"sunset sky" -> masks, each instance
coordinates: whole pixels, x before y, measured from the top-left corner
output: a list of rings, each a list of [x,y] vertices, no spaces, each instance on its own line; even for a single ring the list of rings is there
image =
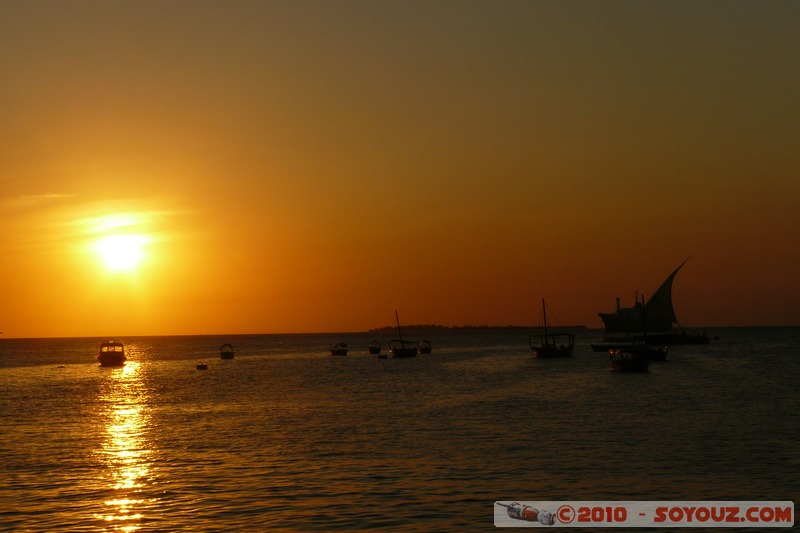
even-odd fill
[[[800,324],[800,2],[678,1],[170,1],[0,1],[0,332],[12,337],[361,331],[392,324],[397,308],[404,323],[535,325],[541,322],[540,301],[545,297],[557,323],[602,327],[597,312],[613,310],[616,296],[631,305],[636,289],[648,296],[689,255],[675,282],[676,313],[684,327]]]

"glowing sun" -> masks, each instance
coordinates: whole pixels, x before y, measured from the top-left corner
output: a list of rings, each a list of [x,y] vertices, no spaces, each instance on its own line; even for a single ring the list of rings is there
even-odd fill
[[[114,271],[131,271],[137,268],[144,257],[144,247],[147,242],[145,237],[138,235],[119,234],[121,235],[109,235],[101,238],[96,241],[95,248],[99,257],[108,269]]]

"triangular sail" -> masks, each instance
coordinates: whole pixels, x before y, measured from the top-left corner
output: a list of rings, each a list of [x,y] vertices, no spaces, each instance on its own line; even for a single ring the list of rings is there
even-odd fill
[[[672,328],[673,324],[677,323],[677,318],[675,314],[672,302],[672,289],[673,281],[676,275],[689,258],[688,258],[675,269],[666,279],[645,305],[643,311],[631,327],[631,331],[665,332]]]

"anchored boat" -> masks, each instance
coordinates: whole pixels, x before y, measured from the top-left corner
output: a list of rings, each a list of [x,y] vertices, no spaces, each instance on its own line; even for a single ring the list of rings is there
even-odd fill
[[[220,359],[234,359],[234,351],[232,345],[225,343],[220,349]]]
[[[348,351],[348,347],[346,343],[342,342],[334,344],[330,347],[329,352],[330,355],[336,355],[340,356],[347,355]]]
[[[650,361],[665,361],[669,347],[666,344],[661,346],[653,346],[648,343],[647,330],[647,323],[643,316],[643,328],[644,334],[641,336],[632,336],[628,338],[628,342],[609,346],[608,353],[612,370],[623,372],[647,372]],[[594,344],[592,349],[595,350]]]
[[[608,351],[611,369],[618,372],[648,372],[649,362],[650,362],[649,351],[645,350],[631,349],[630,347],[625,349],[619,348],[613,348]]]
[[[403,340],[400,325],[398,312],[395,309],[396,320],[399,339],[393,340],[390,341],[390,351],[394,358],[402,358],[415,357],[418,352],[417,344],[413,341]]]
[[[544,335],[533,335],[529,336],[529,343],[535,358],[547,358],[570,357],[573,355],[574,347],[574,334],[560,333],[549,333],[548,330],[545,299],[542,299],[542,305],[544,325]]]

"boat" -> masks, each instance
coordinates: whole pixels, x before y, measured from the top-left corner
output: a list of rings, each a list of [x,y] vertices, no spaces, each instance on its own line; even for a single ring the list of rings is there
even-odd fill
[[[623,338],[621,343],[609,346],[608,351],[611,369],[615,371],[626,372],[647,372],[650,361],[665,361],[668,350],[668,345],[654,347],[649,343],[647,334],[646,305],[642,306],[642,322],[643,336],[631,336]],[[595,350],[594,344],[591,349]]]
[[[197,370],[207,370],[208,367],[207,364],[197,364],[196,367]]]
[[[341,356],[347,355],[348,351],[348,347],[346,343],[342,342],[334,344],[330,347],[329,352],[330,355]]]
[[[636,294],[636,301],[632,307],[621,307],[619,298],[617,298],[616,309],[613,313],[598,313],[604,325],[605,333],[641,333],[645,331],[645,323],[653,338],[647,340],[651,343],[675,345],[680,344],[708,344],[708,337],[704,334],[691,334],[684,331],[677,320],[672,301],[672,287],[674,279],[678,272],[689,259],[688,257],[669,275],[649,300],[645,303],[639,300],[638,290]],[[608,342],[621,342],[617,339],[609,339]]]
[[[608,349],[609,358],[611,366],[611,370],[621,372],[648,372],[650,359],[647,351],[625,350],[618,348]]]
[[[232,345],[226,343],[221,346],[220,351],[220,359],[234,359],[234,353]]]
[[[529,336],[529,344],[533,352],[534,357],[539,358],[547,358],[570,357],[573,355],[574,347],[574,334],[562,333],[548,333],[545,299],[542,299],[542,304],[544,328],[544,335],[533,335]]]
[[[109,367],[116,367],[123,366],[127,360],[123,343],[111,341],[101,343],[98,359],[100,366]]]
[[[631,307],[621,307],[620,298],[616,297],[616,310],[612,313],[598,313],[604,325],[604,331],[607,333],[625,333],[630,329],[642,313],[643,306],[639,299],[638,290],[635,295],[635,304]],[[672,327],[670,322],[669,327]]]
[[[432,346],[429,340],[422,340],[424,341],[420,341],[417,345],[418,352],[421,354],[430,354],[432,351]]]
[[[382,349],[381,344],[376,340],[372,340],[368,345],[368,350],[369,354],[374,354],[372,355],[380,354]]]
[[[413,341],[405,341],[401,339],[390,341],[390,352],[394,358],[404,358],[415,357],[418,353],[418,349],[416,345]]]
[[[404,358],[415,357],[418,353],[417,345],[415,342],[402,339],[402,334],[400,326],[399,317],[397,310],[395,310],[396,320],[399,339],[393,340],[390,341],[390,352],[394,358]]]

